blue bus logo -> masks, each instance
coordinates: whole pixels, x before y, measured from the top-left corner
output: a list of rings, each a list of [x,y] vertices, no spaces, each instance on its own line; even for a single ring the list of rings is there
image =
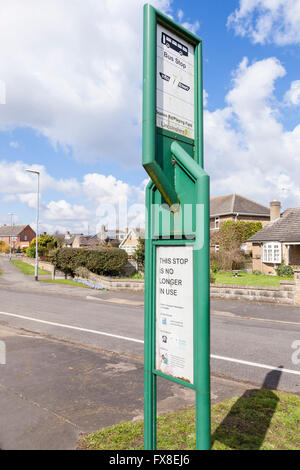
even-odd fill
[[[162,33],[161,42],[168,48],[170,48],[174,50],[180,54],[181,55],[188,56],[188,48],[184,45],[175,39],[163,32]]]

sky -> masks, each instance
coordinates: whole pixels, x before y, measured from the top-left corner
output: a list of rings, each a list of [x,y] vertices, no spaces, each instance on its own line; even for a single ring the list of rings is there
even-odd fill
[[[142,135],[142,63],[143,1],[132,0],[0,0],[0,224],[10,223],[9,213],[14,213],[14,223],[35,225],[36,209],[36,176],[25,172],[27,168],[41,171],[40,229],[49,232],[96,233],[102,223],[113,226],[120,207],[127,207],[128,216],[122,225],[138,226],[144,223],[144,190],[148,179],[141,163]],[[204,147],[205,169],[211,177],[211,196],[237,193],[268,206],[272,199],[280,199],[283,209],[300,206],[300,0],[152,0],[153,5],[196,34],[203,40],[204,107]]]

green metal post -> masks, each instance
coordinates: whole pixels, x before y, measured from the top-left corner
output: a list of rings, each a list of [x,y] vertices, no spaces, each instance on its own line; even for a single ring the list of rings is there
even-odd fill
[[[151,179],[146,191],[145,290],[144,402],[144,447],[148,450],[156,450],[156,439],[157,375],[195,390],[196,398],[196,447],[200,450],[210,450],[210,320],[209,285],[209,177],[203,169],[203,95],[202,72],[202,44],[200,39],[147,4],[144,8],[143,120],[143,165]],[[164,374],[161,370],[156,370],[155,353],[156,330],[155,326],[156,298],[156,248],[163,245],[182,246],[193,245],[193,263],[194,291],[193,308],[194,379],[192,383],[186,382],[177,377]],[[195,138],[193,139],[156,127],[156,47],[157,23],[166,28],[192,45],[194,49],[194,61],[195,85],[194,89],[195,123]],[[193,206],[193,217],[195,232],[192,237],[179,242],[172,230],[174,226],[174,215],[167,210],[161,213],[158,228],[153,239],[152,228],[153,220],[152,207],[155,203],[161,208],[167,204],[170,207],[179,203],[184,218],[184,205]],[[163,216],[171,217],[170,239],[166,241],[163,226]]]
[[[144,446],[145,450],[154,450],[156,447],[156,377],[153,373],[154,365],[154,350],[153,346],[154,340],[153,301],[154,294],[153,289],[153,260],[151,234],[151,211],[148,210],[146,221],[145,244],[145,294],[144,339]],[[151,181],[146,188],[146,207],[150,209],[151,205],[151,200],[152,190],[154,185]]]

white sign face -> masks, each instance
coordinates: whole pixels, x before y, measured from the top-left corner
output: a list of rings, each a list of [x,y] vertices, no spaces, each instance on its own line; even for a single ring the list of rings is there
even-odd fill
[[[183,380],[193,383],[193,248],[190,246],[162,246],[156,248],[156,369],[164,373]]]
[[[194,47],[169,30],[157,24],[157,63],[156,92],[156,125],[161,128],[166,129],[175,133],[194,139],[194,127],[195,123],[194,110]]]

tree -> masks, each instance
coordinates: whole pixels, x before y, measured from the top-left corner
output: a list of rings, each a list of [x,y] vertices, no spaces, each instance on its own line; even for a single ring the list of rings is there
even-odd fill
[[[8,244],[3,241],[0,241],[0,252],[4,253],[8,253],[10,252],[10,248]]]
[[[216,270],[221,269],[225,270],[240,269],[243,265],[246,259],[244,253],[241,249],[241,245],[247,241],[251,236],[262,228],[262,222],[252,222],[228,220],[220,225],[220,229],[212,234],[211,239],[212,244],[219,245],[219,252],[211,254],[211,266]]]
[[[139,269],[144,270],[145,264],[145,239],[143,238],[139,238],[138,243],[138,247],[136,251],[134,252],[133,256],[136,261],[137,261]]]
[[[239,249],[242,244],[246,242],[248,238],[249,238],[262,228],[262,222],[255,222],[237,221],[229,220],[221,223],[219,230],[214,232],[211,238],[212,242],[219,245],[220,249],[230,250],[235,249]]]
[[[45,234],[41,234],[38,238],[38,255],[41,256],[47,256],[51,250],[57,248],[58,244],[58,242],[56,238],[52,235]],[[33,259],[36,255],[36,238],[34,238],[27,249],[26,252],[27,257],[32,257]]]

